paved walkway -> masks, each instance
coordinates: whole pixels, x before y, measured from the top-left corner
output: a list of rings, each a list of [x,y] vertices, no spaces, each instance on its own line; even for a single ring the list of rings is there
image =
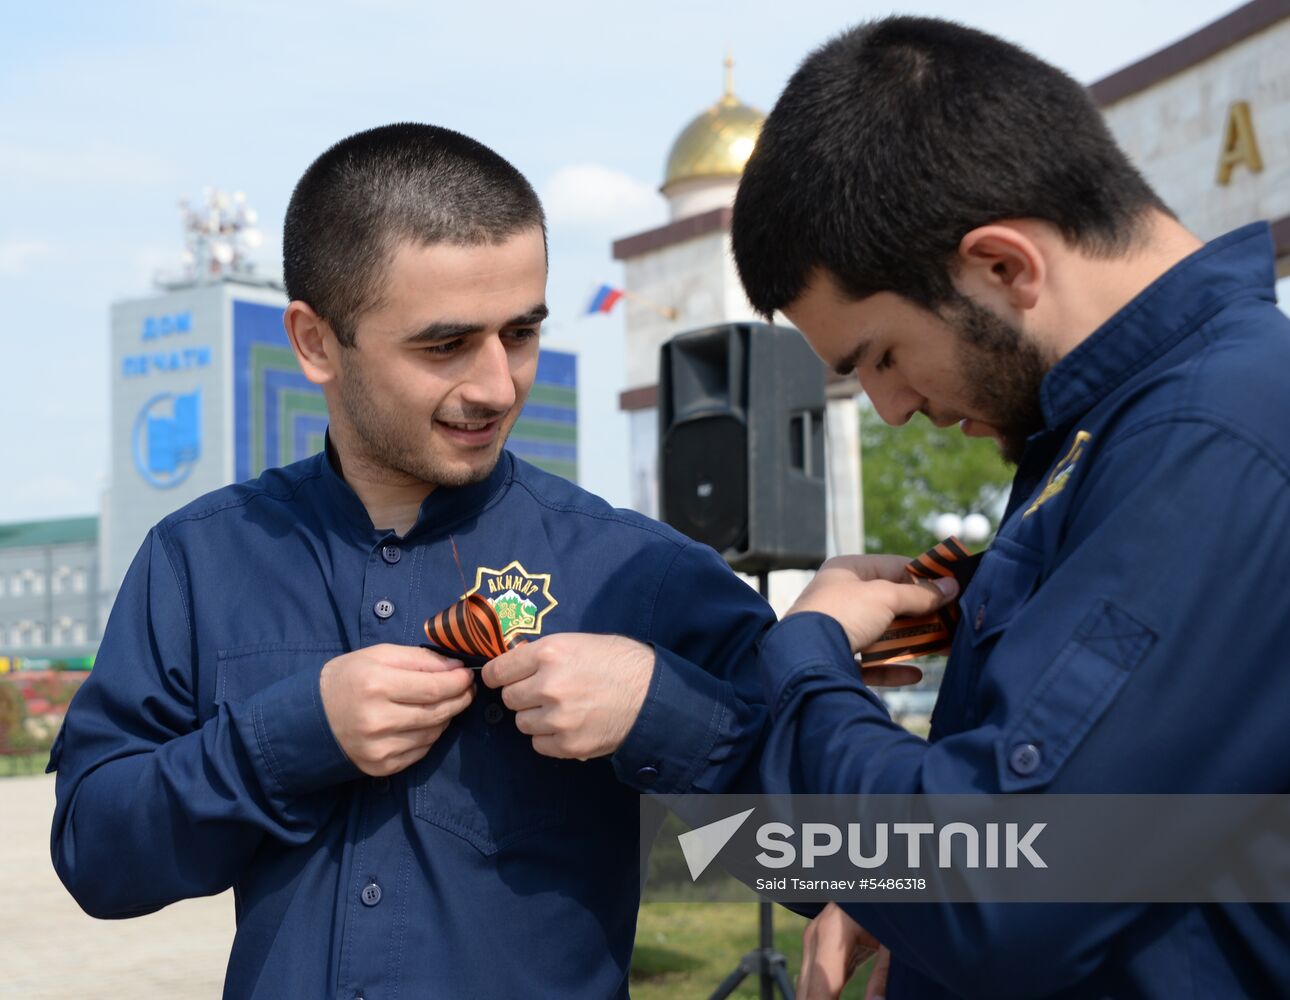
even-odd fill
[[[155,997],[170,1000],[204,1000],[219,997],[234,928],[232,892],[213,898],[183,901],[152,915],[123,921],[99,921],[86,916],[62,887],[49,859],[49,830],[54,802],[54,776],[0,778],[0,997],[39,998],[43,1000],[136,1000]]]

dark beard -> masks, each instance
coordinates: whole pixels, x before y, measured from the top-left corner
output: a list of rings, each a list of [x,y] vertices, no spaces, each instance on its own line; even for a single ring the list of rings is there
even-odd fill
[[[1019,463],[1028,437],[1044,428],[1045,422],[1040,401],[1040,386],[1051,365],[1036,346],[1018,330],[989,310],[962,295],[940,310],[941,318],[956,331],[958,360],[972,406],[982,419],[1001,433],[1001,450],[1004,460],[1014,465]]]

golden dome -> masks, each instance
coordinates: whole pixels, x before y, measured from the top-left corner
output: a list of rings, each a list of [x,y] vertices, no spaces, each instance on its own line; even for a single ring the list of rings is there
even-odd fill
[[[725,93],[718,102],[694,118],[678,136],[668,156],[663,190],[665,194],[671,186],[681,181],[699,178],[739,177],[754,147],[765,117],[763,112],[739,101],[733,93],[732,78],[733,61],[727,56]]]

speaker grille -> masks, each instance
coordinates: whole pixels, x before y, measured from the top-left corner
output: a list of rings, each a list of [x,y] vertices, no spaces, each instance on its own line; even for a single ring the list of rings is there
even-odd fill
[[[675,425],[667,431],[663,444],[663,460],[670,471],[664,482],[664,506],[670,523],[684,534],[721,552],[743,545],[747,525],[748,457],[747,428],[743,421],[729,414],[693,418]],[[674,461],[675,456],[685,456],[684,462]]]

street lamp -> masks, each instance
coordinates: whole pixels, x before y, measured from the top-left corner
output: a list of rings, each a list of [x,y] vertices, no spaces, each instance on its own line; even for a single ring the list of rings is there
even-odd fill
[[[933,530],[938,538],[955,536],[970,544],[975,544],[985,541],[990,535],[993,529],[990,520],[981,513],[974,512],[963,516],[953,513],[943,513],[936,516],[933,522]]]

